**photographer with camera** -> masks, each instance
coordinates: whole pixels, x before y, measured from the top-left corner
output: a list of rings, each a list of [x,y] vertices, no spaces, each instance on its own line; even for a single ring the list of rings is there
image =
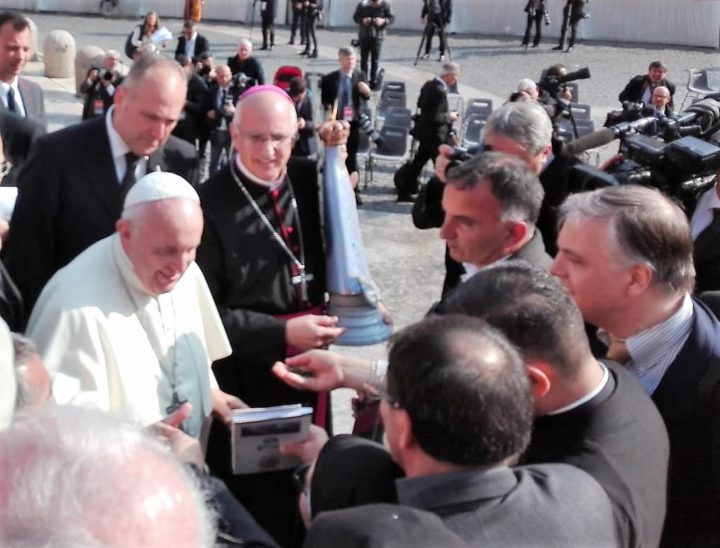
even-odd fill
[[[433,35],[437,32],[439,43],[439,56],[438,61],[442,62],[445,58],[446,45],[446,40],[445,29],[451,20],[452,10],[452,0],[424,0],[421,15],[422,20],[425,22],[425,52],[422,59],[429,59],[432,46]]]
[[[581,20],[588,17],[590,15],[584,10],[588,0],[567,0],[566,4],[563,10],[563,19],[560,38],[559,45],[553,48],[553,50],[562,51],[564,47],[566,35],[569,27],[570,29],[570,37],[567,48],[564,52],[571,52],[576,42],[577,28]]]
[[[397,202],[410,202],[415,201],[413,195],[418,193],[418,178],[424,166],[429,159],[435,162],[440,145],[448,143],[453,122],[457,121],[459,116],[458,111],[450,111],[447,98],[448,88],[457,84],[460,73],[460,68],[458,64],[453,62],[443,64],[438,76],[426,82],[421,89],[417,103],[419,113],[416,117],[413,135],[419,144],[412,161],[400,168],[393,179],[398,193]]]
[[[359,34],[358,39],[361,55],[360,65],[362,72],[369,75],[371,89],[375,89],[379,60],[386,27],[394,22],[394,17],[390,3],[386,0],[363,0],[357,5],[353,19],[359,26]],[[368,58],[370,58],[370,71],[368,74]]]
[[[651,104],[654,90],[659,86],[663,86],[669,90],[670,100],[668,104],[669,112],[667,115],[671,115],[674,107],[672,99],[676,89],[674,83],[667,79],[668,67],[660,61],[654,61],[650,63],[647,75],[640,74],[633,77],[618,96],[618,100],[622,103],[628,102],[635,103],[641,103],[647,107]]]
[[[235,56],[228,58],[227,65],[230,69],[233,76],[242,73],[251,81],[249,85],[262,85],[265,83],[264,72],[261,64],[252,54],[253,47],[252,42],[248,39],[241,39],[238,44],[237,52]]]
[[[350,125],[350,132],[347,144],[347,152],[346,165],[359,205],[361,202],[357,189],[359,179],[356,155],[359,144],[359,134],[361,123],[365,109],[365,104],[372,94],[364,73],[356,69],[356,58],[354,49],[344,46],[338,50],[339,69],[323,76],[320,82],[321,102],[326,113],[335,112],[335,119],[348,121]]]
[[[119,86],[123,79],[122,65],[119,52],[112,50],[108,50],[103,59],[103,64],[101,68],[92,67],[88,72],[86,80],[81,84],[79,89],[85,96],[82,119],[85,120],[104,115],[113,103],[115,90]]]
[[[230,69],[227,65],[219,65],[216,69],[216,79],[210,86],[208,95],[207,116],[210,128],[211,157],[209,171],[210,175],[222,167],[221,160],[224,152],[228,154],[231,141],[228,129],[235,113],[235,105],[238,98],[244,89],[239,86],[234,78]]]

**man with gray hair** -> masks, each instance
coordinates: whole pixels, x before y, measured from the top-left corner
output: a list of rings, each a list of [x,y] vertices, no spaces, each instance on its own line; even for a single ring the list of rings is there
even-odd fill
[[[394,181],[398,194],[397,200],[401,202],[414,201],[413,194],[418,193],[418,177],[428,160],[434,161],[438,155],[440,145],[446,144],[453,124],[458,118],[459,114],[455,111],[450,111],[447,96],[449,88],[456,86],[460,73],[460,66],[453,62],[443,63],[440,71],[436,77],[426,82],[421,89],[417,103],[419,115],[413,130],[413,135],[419,142],[418,148],[412,161],[403,175],[397,174]]]
[[[11,224],[12,242],[8,247],[8,270],[20,289],[27,309],[31,309],[43,286],[54,273],[95,242],[113,233],[126,194],[135,181],[147,173],[159,170],[176,173],[193,184],[197,183],[197,157],[194,146],[170,135],[179,119],[186,99],[186,77],[181,67],[173,60],[157,56],[145,56],[133,64],[131,71],[115,92],[114,103],[105,116],[55,132],[38,140],[19,177],[22,182]]]
[[[239,40],[236,55],[228,58],[227,64],[230,68],[232,75],[243,74],[250,79],[250,85],[263,85],[265,82],[264,72],[261,64],[256,58],[252,56],[253,45],[249,39],[244,38]]]
[[[174,174],[153,171],[138,181],[128,194],[116,233],[94,244],[53,277],[42,292],[29,321],[27,335],[34,340],[53,380],[53,393],[58,403],[70,403],[98,408],[145,426],[163,419],[186,401],[193,405],[193,414],[183,424],[183,430],[195,437],[200,435],[203,422],[212,410],[226,422],[230,420],[231,408],[242,406],[240,401],[221,392],[210,369],[212,362],[230,354],[230,347],[215,306],[202,274],[194,261],[195,251],[201,240],[203,220],[197,193],[186,181]]]
[[[715,415],[717,386],[714,380],[720,377],[720,323],[705,306],[691,297],[695,277],[692,240],[687,220],[681,209],[657,190],[638,186],[618,186],[570,196],[560,209],[559,250],[551,269],[561,280],[578,305],[586,322],[598,327],[608,346],[608,357],[625,364],[657,405],[669,432],[671,452],[668,510],[662,545],[716,545],[720,540],[717,527],[720,490],[712,477],[717,477],[720,467],[720,457],[711,444],[719,433]]]
[[[197,483],[163,446],[145,433],[100,412],[61,406],[53,406],[35,415],[26,417],[0,435],[0,543],[4,546],[94,546],[117,547],[123,546],[208,548],[214,545],[214,526]]]

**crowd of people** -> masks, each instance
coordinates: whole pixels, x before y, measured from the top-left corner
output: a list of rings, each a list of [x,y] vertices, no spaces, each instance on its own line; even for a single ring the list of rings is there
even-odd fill
[[[286,89],[265,83],[264,69],[245,39],[225,64],[214,64],[209,42],[188,19],[172,59],[141,47],[160,20],[150,14],[137,29],[139,52],[127,71],[114,49],[86,74],[83,122],[47,134],[42,90],[21,75],[30,52],[30,23],[19,13],[0,12],[0,178],[12,176],[19,193],[11,221],[0,226],[5,239],[0,277],[0,546],[410,546],[712,546],[720,543],[718,424],[720,361],[720,262],[716,240],[720,190],[714,182],[685,210],[657,189],[629,184],[589,189],[573,168],[581,161],[567,152],[553,128],[558,102],[571,100],[565,89],[551,96],[531,79],[522,79],[513,100],[495,109],[486,120],[481,146],[457,159],[448,137],[458,113],[450,110],[447,95],[461,77],[459,64],[446,62],[419,93],[415,160],[397,188],[401,199],[413,202],[413,222],[420,228],[437,227],[446,247],[446,276],[441,299],[417,322],[392,335],[386,360],[367,360],[328,351],[344,330],[327,310],[325,228],[311,99],[303,77],[291,78]],[[354,14],[360,28],[360,68],[352,46],[338,49],[338,67],[321,78],[318,101],[347,134],[345,166],[350,183],[357,186],[360,119],[374,90],[383,34],[394,18],[386,0],[367,0]],[[232,472],[230,425],[238,409],[299,403],[313,410],[308,438],[282,444],[278,451],[303,463],[299,468],[238,475]],[[351,387],[373,404],[373,439],[332,433],[331,390]],[[655,62],[622,90],[618,100],[642,103],[659,117],[672,115],[674,87],[663,63]],[[299,15],[291,30],[308,47],[314,35]],[[416,198],[418,175],[429,159],[435,174]],[[263,48],[274,47],[272,18],[263,19]],[[449,18],[449,9],[427,3],[425,17]]]

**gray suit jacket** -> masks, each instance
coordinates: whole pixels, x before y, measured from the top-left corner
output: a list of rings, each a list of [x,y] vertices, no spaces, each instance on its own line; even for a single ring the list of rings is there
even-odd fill
[[[43,93],[40,86],[22,77],[18,77],[18,88],[20,92],[22,102],[26,112],[26,117],[37,122],[42,125],[43,129],[47,129],[47,120],[45,111]],[[0,109],[5,110],[4,104],[0,101]]]
[[[616,535],[610,502],[602,487],[588,474],[574,467],[562,464],[510,467],[499,467],[488,470],[473,470],[396,480],[399,502],[440,516],[448,528],[473,546],[546,546],[575,548],[580,546],[613,547],[620,545]]]

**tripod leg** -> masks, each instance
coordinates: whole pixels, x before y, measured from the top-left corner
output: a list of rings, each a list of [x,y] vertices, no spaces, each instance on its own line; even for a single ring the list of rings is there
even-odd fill
[[[425,43],[427,36],[427,28],[426,28],[423,33],[420,44],[419,45],[414,63],[414,66],[416,66],[421,56],[422,49]]]

